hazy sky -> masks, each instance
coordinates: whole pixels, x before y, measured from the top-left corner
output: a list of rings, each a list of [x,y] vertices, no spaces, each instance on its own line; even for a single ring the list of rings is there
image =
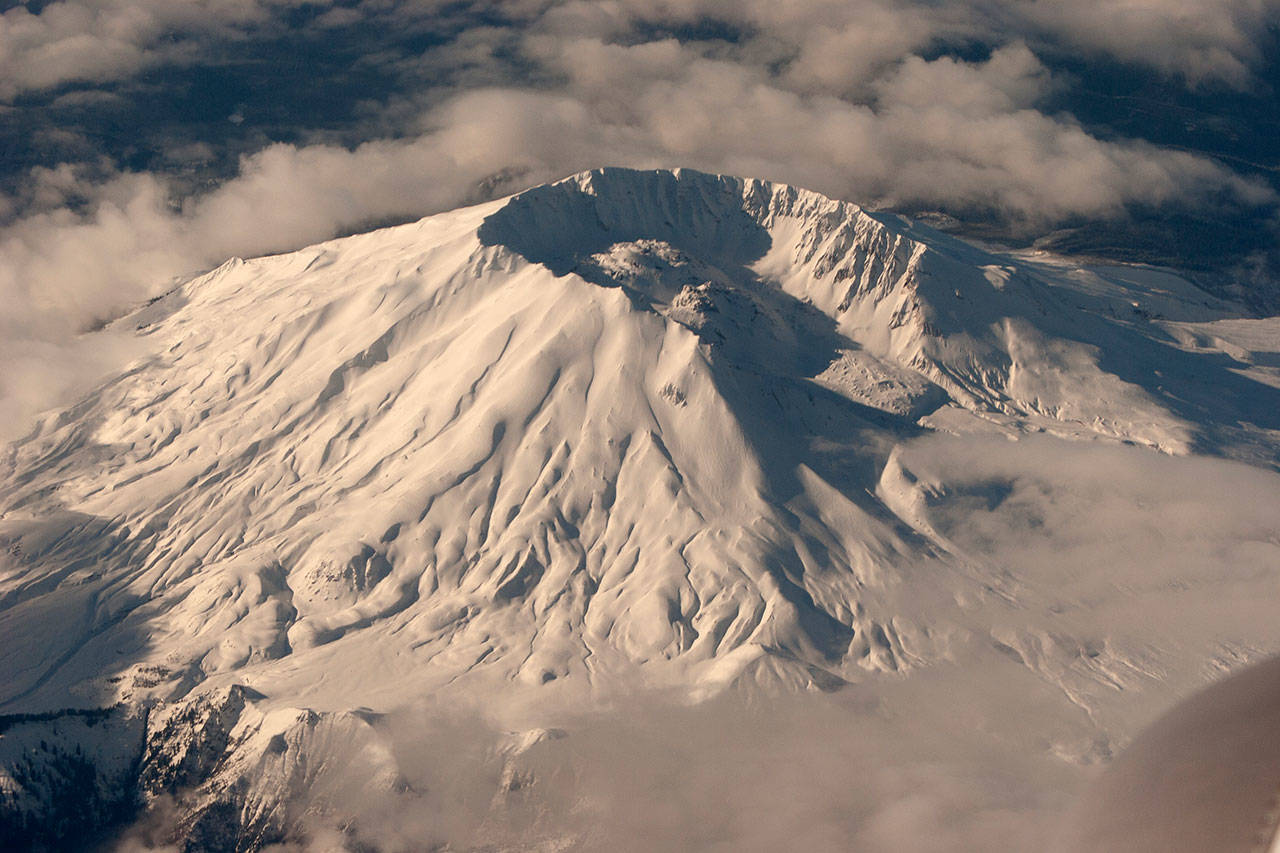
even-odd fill
[[[290,249],[339,233],[435,212],[599,165],[684,166],[785,180],[866,204],[950,215],[971,233],[1244,274],[1258,294],[1275,278],[1280,63],[1275,62],[1280,3],[1273,0],[795,0],[615,0],[588,2],[465,0],[305,0],[36,0],[0,4],[0,294],[7,309],[0,323],[0,414],[13,424],[87,371],[85,357],[71,354],[76,333],[227,257]]]

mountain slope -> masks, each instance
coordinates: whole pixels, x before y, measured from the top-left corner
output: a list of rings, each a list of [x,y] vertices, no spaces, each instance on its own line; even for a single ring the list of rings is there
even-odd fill
[[[0,475],[0,537],[7,547],[0,579],[0,711],[194,701],[243,683],[309,733],[356,706],[383,710],[440,690],[482,695],[501,686],[607,692],[649,685],[705,696],[729,685],[834,689],[847,682],[951,659],[983,621],[968,611],[1027,607],[1028,597],[930,516],[945,489],[912,472],[903,444],[934,432],[1054,435],[1140,444],[1178,455],[1195,450],[1274,465],[1280,401],[1266,358],[1234,359],[1198,330],[1246,319],[1169,275],[1055,267],[1053,260],[995,255],[909,223],[787,186],[688,172],[599,170],[487,204],[270,258],[230,261],[118,322],[134,329],[150,355],[8,449]],[[228,737],[189,784],[208,784],[235,752],[253,739]],[[1054,676],[1086,708],[1094,675],[1068,671]]]

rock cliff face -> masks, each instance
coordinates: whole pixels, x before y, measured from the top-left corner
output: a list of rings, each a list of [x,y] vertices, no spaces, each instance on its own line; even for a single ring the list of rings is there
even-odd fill
[[[1178,454],[1196,448],[1251,459],[1274,458],[1275,394],[1205,358],[1218,381],[1215,404],[1194,370],[1151,372],[1198,357],[1184,337],[1230,311],[1172,277],[1087,271],[990,253],[896,218],[783,185],[687,172],[594,171],[495,202],[279,256],[227,263],[119,321],[147,344],[148,356],[8,449],[0,466],[0,674],[0,709],[14,713],[123,704],[115,711],[13,724],[4,749],[52,725],[68,743],[110,741],[115,752],[81,777],[64,749],[39,760],[40,782],[5,759],[6,825],[61,827],[51,809],[71,788],[93,790],[90,823],[162,797],[177,807],[182,836],[195,849],[248,849],[289,836],[296,802],[323,803],[336,774],[393,790],[405,783],[366,708],[383,709],[438,690],[538,689],[559,682],[598,692],[643,684],[703,696],[728,687],[824,689],[945,659],[956,630],[924,601],[998,599],[993,582],[925,518],[938,495],[911,473],[896,447],[929,431],[1033,432],[1131,442]],[[122,733],[93,740],[94,726]]]
[[[338,808],[349,791],[360,790],[368,797],[405,788],[383,736],[359,713],[324,714],[304,709],[276,709],[264,714],[252,704],[263,696],[236,684],[171,704],[160,703],[144,709],[123,705],[95,711],[68,711],[0,718],[3,736],[0,742],[0,824],[11,849],[80,849],[151,810],[163,812],[150,841],[191,850],[243,851],[285,841],[303,834],[308,813]]]

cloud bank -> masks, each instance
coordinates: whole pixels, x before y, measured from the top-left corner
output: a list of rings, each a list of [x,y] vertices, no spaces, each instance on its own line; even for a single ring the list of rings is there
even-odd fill
[[[1053,827],[1043,819],[1064,807],[1081,781],[1081,772],[983,735],[964,741],[949,736],[948,718],[976,710],[963,701],[948,709],[929,703],[904,723],[902,704],[923,699],[916,687],[890,684],[841,694],[749,700],[733,695],[686,708],[657,696],[629,696],[626,706],[560,717],[563,728],[510,730],[481,710],[407,709],[378,721],[379,730],[391,740],[407,786],[401,794],[373,793],[333,779],[322,799],[293,804],[295,813],[309,815],[290,842],[268,848],[275,853],[329,853],[340,850],[415,851],[427,849],[476,850],[756,851],[799,849],[823,853],[951,853],[964,850],[1033,850],[1042,848]],[[174,818],[161,806],[147,819],[125,831],[114,849],[124,853],[165,850]],[[926,673],[921,679],[937,691],[956,686]]]

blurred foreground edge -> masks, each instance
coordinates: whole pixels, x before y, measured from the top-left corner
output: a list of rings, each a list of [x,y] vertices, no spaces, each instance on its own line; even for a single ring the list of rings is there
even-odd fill
[[[1188,698],[1140,734],[1085,793],[1069,815],[1052,850],[1061,853],[1280,853],[1280,656],[1237,673]]]

